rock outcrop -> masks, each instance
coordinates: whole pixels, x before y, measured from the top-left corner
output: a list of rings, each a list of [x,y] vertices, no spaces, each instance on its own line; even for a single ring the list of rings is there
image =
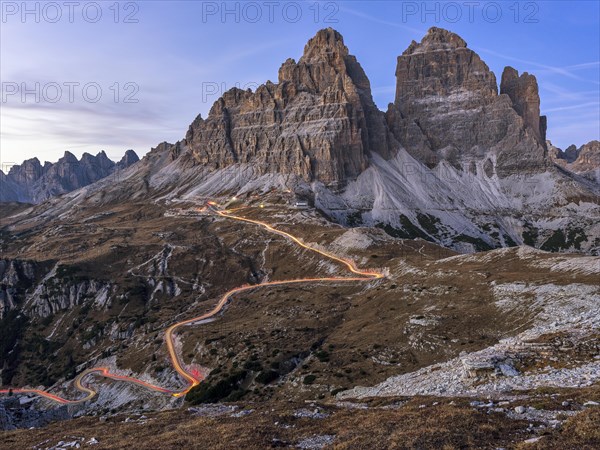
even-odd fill
[[[529,127],[536,137],[539,143],[545,144],[546,138],[546,120],[544,116],[540,117],[540,100],[536,78],[526,72],[519,76],[518,71],[508,65],[504,70],[502,75],[500,87],[500,93],[508,95],[513,103],[513,107],[518,114],[523,118],[525,125]]]
[[[39,285],[35,292],[29,296],[28,301],[27,314],[31,317],[40,318],[44,318],[61,311],[68,310],[76,306],[86,304],[100,309],[111,306],[111,291],[112,287],[110,283],[91,279],[87,280],[66,280],[55,278],[51,278]]]
[[[339,32],[329,28],[318,32],[307,44],[299,61],[289,59],[280,67],[278,84],[268,82],[252,92],[234,88],[225,93],[212,107],[206,120],[199,117],[192,123],[186,137],[186,143],[201,164],[217,169],[237,163],[252,163],[260,173],[278,173],[295,175],[306,181],[318,180],[326,184],[343,184],[349,179],[353,179],[366,169],[369,155],[374,152],[387,157],[391,155],[389,137],[383,115],[373,103],[368,79],[354,56],[350,55]]]
[[[72,418],[72,412],[69,411],[69,407],[65,405],[54,408],[43,410],[38,409],[34,406],[37,402],[33,401],[27,397],[15,396],[0,399],[0,430],[5,431],[23,428],[28,429],[42,427],[52,422],[62,420],[66,420]]]
[[[40,268],[40,264],[32,261],[0,259],[0,319],[4,318],[7,312],[15,308],[20,302],[20,300],[23,296],[26,289],[30,288],[33,284],[40,276],[39,272],[45,270]]]
[[[116,165],[117,169],[122,170],[127,168],[133,164],[139,161],[139,158],[137,154],[132,149],[128,149],[125,153],[123,157]]]
[[[405,52],[398,58],[396,74],[397,80],[395,103],[389,105],[386,117],[389,125],[395,136],[411,155],[432,168],[442,160],[446,160],[456,167],[466,169],[487,156],[493,156],[495,167],[488,170],[488,174],[495,172],[501,177],[515,172],[544,170],[546,166],[545,153],[541,129],[539,114],[539,98],[535,81],[528,76],[517,78],[517,82],[509,82],[510,76],[506,75],[506,88],[508,95],[498,95],[495,75],[475,52],[467,48],[466,42],[457,35],[446,30],[432,27],[420,43],[413,41]],[[529,98],[537,98],[537,107],[526,107]]]
[[[600,141],[595,140],[581,146],[577,151],[577,156],[571,165],[572,170],[579,173],[590,171],[600,168]]]
[[[554,162],[572,172],[583,176],[600,184],[600,141],[594,140],[585,144],[578,148],[574,145],[571,145],[564,151],[548,142],[550,156]]]
[[[67,151],[56,163],[45,162],[43,166],[37,158],[26,160],[20,165],[12,166],[8,174],[0,174],[0,202],[15,201],[29,203],[39,203],[55,196],[63,194],[88,185],[108,176],[117,170],[126,168],[138,161],[138,157],[133,150],[128,150],[123,158],[117,163],[112,162],[103,150],[95,156],[85,152],[79,161],[72,153]]]
[[[59,266],[58,271],[51,269],[52,262],[43,263],[32,261],[13,259],[0,259],[0,319],[4,318],[8,312],[14,309],[19,309],[31,318],[44,318],[63,310],[71,309],[75,306],[84,304],[99,309],[110,307],[113,284],[83,276],[72,276],[65,272],[64,266]]]
[[[566,148],[564,152],[564,158],[568,163],[572,163],[573,162],[578,158],[580,150],[573,144]]]

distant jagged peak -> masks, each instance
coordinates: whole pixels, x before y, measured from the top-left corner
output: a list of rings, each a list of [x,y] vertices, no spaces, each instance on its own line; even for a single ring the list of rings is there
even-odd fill
[[[567,147],[564,151],[554,145],[549,141],[546,142],[549,150],[549,155],[554,163],[575,173],[582,175],[595,183],[600,184],[600,141],[593,140],[577,148],[574,144]]]
[[[24,161],[24,163],[30,163],[38,165],[41,165],[40,160],[36,157],[34,157]]]
[[[18,201],[32,203],[39,203],[51,197],[68,192],[90,184],[107,176],[116,170],[126,168],[139,160],[137,154],[132,150],[127,151],[119,163],[115,164],[107,155],[105,151],[101,150],[95,156],[85,151],[79,160],[71,151],[65,151],[62,157],[57,162],[53,163],[46,161],[42,167],[37,157],[26,160],[20,165],[14,165],[7,174],[3,175],[3,182],[10,182],[11,190],[5,184],[0,191],[0,202],[9,201]]]
[[[58,160],[56,164],[90,164],[99,163],[105,165],[111,165],[115,163],[109,158],[104,150],[102,150],[95,155],[88,152],[83,153],[79,160],[74,154],[69,151],[65,151],[63,157]]]
[[[37,157],[33,157],[22,162],[21,166],[40,166],[41,168],[41,163],[39,159]],[[14,165],[13,168],[15,167],[19,167],[18,165]]]
[[[79,161],[76,156],[72,153],[69,151],[67,149],[64,153],[63,157],[60,158],[57,163],[75,163],[79,162]]]
[[[573,164],[580,170],[584,170],[600,169],[600,141],[596,140],[593,140],[583,145],[578,149],[576,151],[576,158]]]
[[[43,171],[43,168],[40,161],[37,157],[33,157],[24,161],[19,165],[13,165],[9,170],[7,174],[9,176],[21,176],[25,173],[31,176],[36,175],[34,176],[39,177]]]
[[[125,159],[138,161],[139,159],[139,157],[136,152],[132,149],[128,149],[123,156],[121,161],[123,161]]]
[[[566,148],[564,152],[565,160],[570,163],[574,162],[578,157],[581,150],[577,148],[576,145],[572,144]]]
[[[97,161],[102,158],[99,158],[100,154],[96,156],[93,155],[87,152],[84,152],[78,162],[81,163],[92,163]]]
[[[573,144],[569,145],[565,150],[555,146],[548,139],[547,144],[548,148],[553,150],[551,156],[556,160],[561,160],[567,163],[572,163],[576,160],[579,155],[579,149]]]
[[[20,167],[31,166],[38,166],[47,169],[58,163],[71,163],[69,164],[79,163],[87,160],[89,161],[96,160],[104,162],[106,161],[113,162],[108,156],[105,150],[101,150],[95,155],[85,151],[79,159],[70,151],[66,150],[63,155],[55,163],[47,161],[45,161],[43,167],[38,157],[34,157],[23,161],[21,164],[12,166],[17,171]],[[121,160],[126,159],[135,162],[140,159],[133,149],[128,149]]]
[[[126,168],[135,163],[139,161],[139,158],[135,151],[131,149],[130,149],[126,151],[124,155],[121,159],[117,164],[118,169]]]

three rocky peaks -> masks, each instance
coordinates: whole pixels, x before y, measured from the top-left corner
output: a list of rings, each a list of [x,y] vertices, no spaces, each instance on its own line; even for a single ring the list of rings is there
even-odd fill
[[[569,148],[566,153],[546,142],[546,118],[540,115],[540,100],[535,76],[505,67],[498,87],[496,76],[460,36],[434,26],[419,43],[413,41],[397,60],[395,98],[384,113],[374,104],[369,80],[355,57],[350,54],[340,34],[331,28],[321,30],[308,42],[299,61],[289,59],[279,68],[278,83],[268,81],[254,91],[232,88],[214,103],[206,119],[198,116],[190,126],[184,139],[175,144],[161,143],[114,182],[100,180],[59,201],[41,206],[51,215],[65,214],[74,204],[93,205],[142,199],[186,201],[281,188],[306,198],[331,219],[346,225],[378,226],[397,238],[419,237],[465,252],[525,244],[545,249],[600,253],[600,147],[595,140],[578,151]],[[578,153],[572,162],[565,160]]]
[[[269,81],[254,92],[234,88],[225,93],[213,106],[205,120],[199,117],[192,123],[183,142],[191,149],[198,163],[217,169],[236,163],[252,163],[262,173],[294,174],[308,182],[317,180],[327,184],[343,184],[355,178],[368,166],[370,155],[377,154],[388,160],[402,147],[418,160],[433,168],[443,159],[458,167],[474,170],[472,163],[490,151],[498,156],[488,160],[486,174],[502,176],[521,170],[543,171],[548,163],[545,139],[547,119],[540,115],[540,101],[535,77],[508,67],[503,71],[499,94],[495,76],[477,54],[468,48],[464,40],[452,32],[433,27],[419,44],[414,41],[398,59],[396,72],[397,82],[395,100],[384,114],[373,103],[369,80],[354,56],[350,55],[341,35],[331,28],[321,30],[307,44],[299,61],[289,59],[280,67],[277,85]]]
[[[534,173],[544,171],[555,162],[573,172],[582,167],[588,171],[597,169],[598,148],[593,146],[584,166],[563,163],[561,150],[551,146],[550,156],[546,139],[546,116],[540,116],[540,100],[535,76],[506,67],[502,74],[499,93],[495,75],[460,36],[433,26],[419,43],[413,41],[397,59],[395,99],[384,113],[374,103],[368,78],[355,57],[349,53],[340,33],[331,28],[320,30],[306,45],[300,61],[289,59],[279,68],[278,83],[268,81],[253,91],[232,88],[213,104],[206,120],[198,116],[190,126],[185,138],[174,146],[164,143],[158,149],[165,147],[176,157],[185,149],[192,157],[192,163],[213,171],[237,164],[252,164],[256,175],[271,173],[293,175],[307,182],[319,181],[328,186],[343,186],[366,170],[373,155],[389,160],[402,149],[430,169],[445,161],[457,169],[485,175],[504,177],[514,173]],[[47,163],[43,167],[35,158],[13,168],[12,173],[2,177],[3,200],[39,201],[85,186],[110,174],[114,169],[127,167],[139,159],[132,151],[133,155],[116,164],[99,154],[95,157],[85,154],[80,163],[68,151],[53,168]],[[67,179],[60,176],[65,163],[79,169]]]

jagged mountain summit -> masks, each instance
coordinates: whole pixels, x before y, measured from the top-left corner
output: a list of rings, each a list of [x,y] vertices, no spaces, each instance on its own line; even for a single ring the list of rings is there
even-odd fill
[[[524,243],[555,251],[599,253],[599,185],[585,174],[599,145],[561,152],[547,143],[535,77],[506,68],[500,82],[460,36],[434,27],[419,43],[413,42],[397,61],[398,95],[384,113],[375,108],[366,76],[335,30],[321,30],[307,45],[301,58],[283,63],[277,84],[268,82],[253,92],[233,89],[216,102],[207,118],[197,118],[181,142],[158,144],[138,163],[135,154],[126,154],[118,173],[35,205],[3,202],[0,209],[0,429],[27,428],[0,436],[0,448],[97,446],[121,448],[134,437],[156,448],[197,446],[201,433],[203,447],[336,446],[351,448],[386,448],[417,441],[422,448],[455,447],[505,448],[532,444],[555,448],[594,448],[595,433],[586,433],[599,417],[600,365],[598,354],[600,256],[557,254],[519,245]],[[90,180],[85,168],[110,169],[104,155],[82,157],[75,179],[63,175],[75,157],[69,154],[53,169],[69,189]],[[503,246],[510,247],[463,255],[426,240],[467,252]],[[554,439],[584,424],[571,441]],[[79,418],[34,431],[53,419]],[[27,179],[31,170],[20,168],[10,176]],[[289,423],[292,417],[295,427],[273,427],[272,423]],[[212,418],[223,418],[224,426],[214,427]],[[361,397],[361,409],[347,406]],[[431,417],[445,421],[432,427]],[[557,161],[566,153],[571,162]]]
[[[503,71],[499,94],[495,75],[475,52],[467,48],[466,42],[454,33],[433,27],[420,43],[412,42],[408,48],[398,59],[396,72],[397,82],[395,102],[389,105],[387,113],[387,123],[403,146],[412,156],[431,167],[436,166],[440,160],[446,160],[459,169],[465,168],[473,171],[478,162],[483,161],[488,177],[497,172],[502,177],[527,167],[536,170],[545,170],[545,117],[540,118],[539,109],[540,101],[535,77],[526,73],[519,77],[515,69],[508,67]]]
[[[88,185],[108,176],[116,171],[125,169],[140,160],[133,150],[127,150],[122,159],[116,163],[109,159],[103,150],[95,156],[85,152],[79,161],[70,151],[65,151],[64,156],[55,163],[45,162],[43,166],[36,157],[25,161],[20,165],[12,166],[7,175],[0,171],[0,202],[7,202],[12,201],[30,203],[40,203],[52,197],[72,191]]]
[[[600,184],[555,163],[546,144],[546,118],[540,114],[540,100],[535,76],[506,67],[498,87],[496,76],[462,38],[452,32],[434,27],[418,43],[413,41],[397,59],[397,95],[384,114],[373,103],[369,80],[338,32],[330,28],[321,30],[308,42],[298,62],[288,58],[279,69],[278,83],[267,82],[253,91],[233,88],[216,101],[206,118],[196,117],[183,140],[173,144],[161,143],[115,183],[102,180],[43,207],[44,214],[58,214],[73,206],[145,198],[186,201],[201,197],[248,193],[278,188],[308,197],[325,215],[345,225],[379,226],[395,237],[411,238],[418,237],[466,252],[505,246],[527,244],[549,250],[600,252]]]
[[[253,164],[260,173],[275,173],[292,174],[307,182],[318,180],[326,184],[343,183],[349,179],[354,179],[367,168],[369,155],[377,153],[385,157],[390,155],[389,134],[382,114],[374,104],[368,79],[354,56],[350,55],[341,35],[335,30],[327,29],[320,32],[308,42],[299,61],[288,59],[279,70],[279,79],[277,85],[269,81],[253,92],[235,88],[227,92],[212,106],[207,119],[197,118],[189,128],[185,141],[197,161],[206,166],[217,169],[237,163]]]
[[[600,184],[600,141],[594,140],[585,144],[578,148],[574,145],[569,146],[564,151],[548,142],[549,153],[554,162],[572,172],[576,173]]]

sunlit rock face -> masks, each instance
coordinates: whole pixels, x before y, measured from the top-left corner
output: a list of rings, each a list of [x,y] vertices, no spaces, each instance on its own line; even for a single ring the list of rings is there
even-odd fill
[[[253,92],[232,88],[213,105],[206,120],[198,117],[190,127],[186,139],[196,158],[205,165],[219,169],[235,163],[253,163],[260,173],[280,173],[297,175],[306,181],[318,180],[326,184],[344,184],[347,180],[356,178],[368,165],[368,157],[373,151],[387,158],[391,153],[389,138],[383,115],[376,107],[372,99],[369,80],[354,56],[350,55],[341,35],[330,28],[319,31],[305,46],[304,53],[298,62],[290,58],[280,67],[278,84],[268,82]]]
[[[535,77],[526,74],[515,79],[516,71],[510,69],[503,78],[504,92],[498,95],[496,78],[494,74],[475,52],[469,49],[465,41],[457,35],[446,30],[434,27],[430,29],[420,43],[413,41],[404,53],[398,57],[396,73],[397,81],[395,103],[388,105],[387,122],[394,135],[413,156],[433,168],[442,160],[446,160],[458,168],[468,168],[471,163],[489,155],[493,155],[488,172],[504,176],[523,170],[540,171],[546,167],[545,146],[540,126],[539,99]],[[534,105],[530,109],[528,101],[535,99]]]

